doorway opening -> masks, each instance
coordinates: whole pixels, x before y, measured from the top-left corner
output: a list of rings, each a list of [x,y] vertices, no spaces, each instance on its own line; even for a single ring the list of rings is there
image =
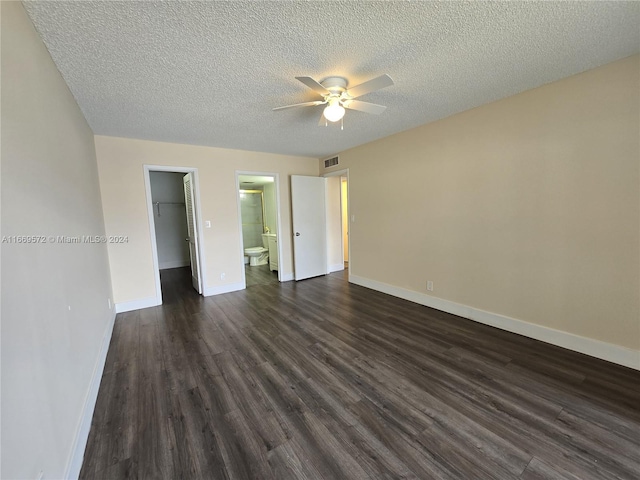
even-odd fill
[[[238,207],[239,211],[243,273],[245,288],[257,285],[262,285],[279,282],[281,273],[280,261],[281,257],[279,234],[280,217],[279,212],[279,192],[278,175],[274,173],[252,172],[236,172],[238,196]]]
[[[163,304],[162,283],[172,284],[172,291],[177,289],[181,292],[195,291],[199,294],[203,293],[204,287],[203,274],[202,238],[197,170],[192,168],[149,166],[145,166],[145,179],[155,275],[157,303]]]
[[[343,262],[344,268],[348,270],[349,262],[349,227],[348,204],[348,180],[346,176],[340,176],[341,184],[341,210],[342,232]]]
[[[327,216],[328,267],[328,272],[333,272],[343,270],[349,270],[350,248],[350,240],[349,231],[350,225],[349,210],[349,172],[347,168],[339,171],[328,173],[324,175],[327,181],[327,196],[326,200]]]

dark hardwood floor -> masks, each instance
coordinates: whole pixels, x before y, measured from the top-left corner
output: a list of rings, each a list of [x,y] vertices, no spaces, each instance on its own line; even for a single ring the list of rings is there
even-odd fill
[[[343,272],[297,283],[257,285],[240,292],[204,298],[192,291],[188,269],[174,269],[161,275],[165,305],[118,315],[104,373],[81,474],[82,479],[380,479],[639,479],[640,471],[640,373],[457,317],[347,283]]]
[[[253,266],[245,265],[245,272],[246,286],[249,287],[257,285],[278,284],[278,271],[270,271],[269,265],[265,265]]]

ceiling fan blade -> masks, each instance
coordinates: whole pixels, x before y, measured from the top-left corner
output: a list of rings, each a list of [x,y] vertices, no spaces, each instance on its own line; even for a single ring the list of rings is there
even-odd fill
[[[380,114],[386,110],[386,106],[379,105],[367,102],[360,101],[354,100],[348,100],[343,103],[344,108],[349,109],[360,111],[371,114]]]
[[[374,91],[390,86],[394,84],[393,80],[386,74],[377,77],[354,87],[348,89],[345,93],[352,98],[355,98]]]
[[[313,106],[320,105],[324,103],[326,103],[322,100],[318,100],[316,101],[306,102],[284,106],[273,108],[273,111],[281,110],[285,109],[298,107]]]
[[[298,80],[316,92],[322,95],[327,95],[332,93],[328,90],[318,82],[312,78],[305,76],[300,77],[294,77]]]

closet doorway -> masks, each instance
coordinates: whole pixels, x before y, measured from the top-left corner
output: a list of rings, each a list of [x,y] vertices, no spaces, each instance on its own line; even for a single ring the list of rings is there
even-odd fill
[[[186,168],[145,166],[145,177],[154,263],[158,300],[162,304],[162,283],[169,283],[179,287],[180,292],[193,290],[202,295],[204,289],[201,244],[201,231],[197,174],[197,170]]]

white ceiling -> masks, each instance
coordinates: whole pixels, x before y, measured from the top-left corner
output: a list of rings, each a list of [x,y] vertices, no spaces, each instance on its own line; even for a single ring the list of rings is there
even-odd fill
[[[372,2],[350,1],[324,2],[218,2],[80,2],[44,1],[25,3],[25,7],[95,133],[108,135],[319,157],[325,156],[556,80],[640,52],[640,2]],[[293,78],[308,75],[320,80],[331,75],[346,76],[353,85],[387,72],[397,85],[360,98],[389,107],[380,117],[347,110],[343,131],[337,126],[317,127],[322,106],[273,112],[272,107],[317,99],[317,95]]]

